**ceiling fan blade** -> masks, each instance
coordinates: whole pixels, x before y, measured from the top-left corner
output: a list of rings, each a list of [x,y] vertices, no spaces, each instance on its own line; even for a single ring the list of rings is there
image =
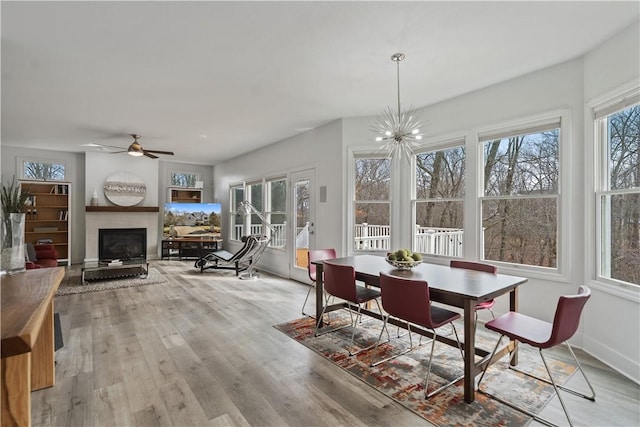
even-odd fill
[[[152,154],[151,154],[146,150],[143,151],[144,156],[146,156],[153,159],[157,159],[159,157],[157,156],[156,156]]]
[[[174,155],[174,152],[165,151],[153,150],[146,150],[145,148],[144,152],[147,153],[163,154],[166,155]]]

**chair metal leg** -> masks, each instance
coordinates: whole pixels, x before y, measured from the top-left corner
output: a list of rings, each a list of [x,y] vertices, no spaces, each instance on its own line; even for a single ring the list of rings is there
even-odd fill
[[[402,335],[403,336],[408,334],[409,336],[410,345],[408,349],[405,350],[390,356],[384,359],[374,362],[374,358],[377,351],[377,344],[372,354],[370,362],[370,367],[375,367],[383,363],[394,359],[410,352],[422,345],[422,336],[420,336],[420,340],[418,344],[414,347],[413,345],[411,332],[410,327],[410,323],[407,323],[407,333]],[[381,333],[378,340],[380,340],[383,331],[381,329]],[[387,331],[389,340],[386,342],[390,342],[390,337],[387,329]],[[389,316],[385,317],[385,325],[387,320]],[[431,340],[427,340],[424,344],[431,342]],[[398,339],[402,336],[398,332]]]
[[[557,385],[558,388],[562,390],[572,394],[586,399],[591,401],[595,401],[596,394],[594,389],[591,384],[582,368],[580,363],[574,353],[569,343],[565,342],[575,362],[577,367],[581,373],[584,379],[591,391],[591,395],[589,396],[576,390],[561,385]],[[514,366],[509,366],[509,368],[513,370],[548,384],[553,385],[552,381],[532,374],[528,372],[522,370]]]
[[[552,385],[566,416],[570,426],[573,426],[573,424],[559,390],[563,390],[591,401],[595,401],[595,392],[591,384],[585,374],[568,341],[566,343],[579,369],[592,392],[591,397],[569,388],[556,384],[546,360],[541,349],[538,350],[550,380],[540,377],[511,366],[509,368],[542,382]],[[490,362],[485,368],[479,380],[477,387],[478,391],[514,409],[519,411],[548,426],[557,427],[554,423],[524,408],[518,406],[480,388],[484,376],[490,365]],[[489,360],[492,360],[499,346],[504,335],[501,335],[493,351]]]
[[[425,400],[439,393],[450,386],[458,382],[464,378],[464,374],[457,377],[433,391],[429,394],[428,389],[429,380],[431,372],[431,366],[433,358],[433,354],[435,343],[437,340],[437,334],[435,330],[433,330],[434,336],[432,340],[432,346],[428,366],[428,370],[426,379],[425,384]],[[462,355],[464,361],[464,353],[458,337],[457,331],[453,323],[451,323],[456,337],[457,345]]]
[[[351,339],[351,348],[354,344],[354,339],[358,321],[361,317],[361,304],[358,304],[358,309],[356,318],[353,324],[353,329]],[[363,352],[371,349],[378,346],[378,339],[376,342],[370,345],[355,352],[349,351],[349,356],[357,355]],[[389,333],[386,327],[386,324],[383,323],[383,330],[381,333],[386,329],[389,340],[390,340]],[[380,305],[377,299],[375,299],[376,304],[378,305],[378,309],[380,313],[382,313]]]
[[[315,289],[315,283],[309,287],[309,288],[304,301],[302,308],[302,315],[313,317],[314,316],[308,315],[310,314],[305,313],[304,309],[308,300],[309,297],[312,289]]]

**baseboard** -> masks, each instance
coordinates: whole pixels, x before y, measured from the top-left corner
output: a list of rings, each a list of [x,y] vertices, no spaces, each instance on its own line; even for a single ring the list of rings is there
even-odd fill
[[[583,336],[583,350],[600,361],[634,382],[640,385],[640,365],[637,360],[633,360],[625,355],[613,350],[613,349],[602,344],[602,343],[587,336]]]

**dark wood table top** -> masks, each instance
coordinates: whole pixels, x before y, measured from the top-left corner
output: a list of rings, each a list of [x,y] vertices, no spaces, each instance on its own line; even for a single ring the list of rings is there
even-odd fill
[[[352,265],[360,277],[366,278],[367,283],[374,286],[379,286],[379,277],[381,272],[388,274],[411,279],[426,281],[431,289],[439,294],[480,301],[494,298],[501,295],[527,281],[524,277],[513,276],[504,274],[494,274],[422,262],[411,270],[400,270],[387,263],[383,256],[371,255],[356,255],[334,259],[329,262],[345,265]]]
[[[2,358],[16,355],[32,351],[44,320],[45,315],[65,274],[63,267],[54,267],[29,270],[18,274],[2,276],[1,289],[1,309],[0,313],[1,329],[1,354]]]

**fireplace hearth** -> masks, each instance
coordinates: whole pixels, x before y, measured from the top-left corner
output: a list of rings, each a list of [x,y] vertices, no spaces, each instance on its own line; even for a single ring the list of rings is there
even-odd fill
[[[146,258],[147,254],[147,228],[105,228],[99,230],[98,242],[99,246],[99,260],[104,261],[117,259],[122,260],[129,260],[135,258]]]

